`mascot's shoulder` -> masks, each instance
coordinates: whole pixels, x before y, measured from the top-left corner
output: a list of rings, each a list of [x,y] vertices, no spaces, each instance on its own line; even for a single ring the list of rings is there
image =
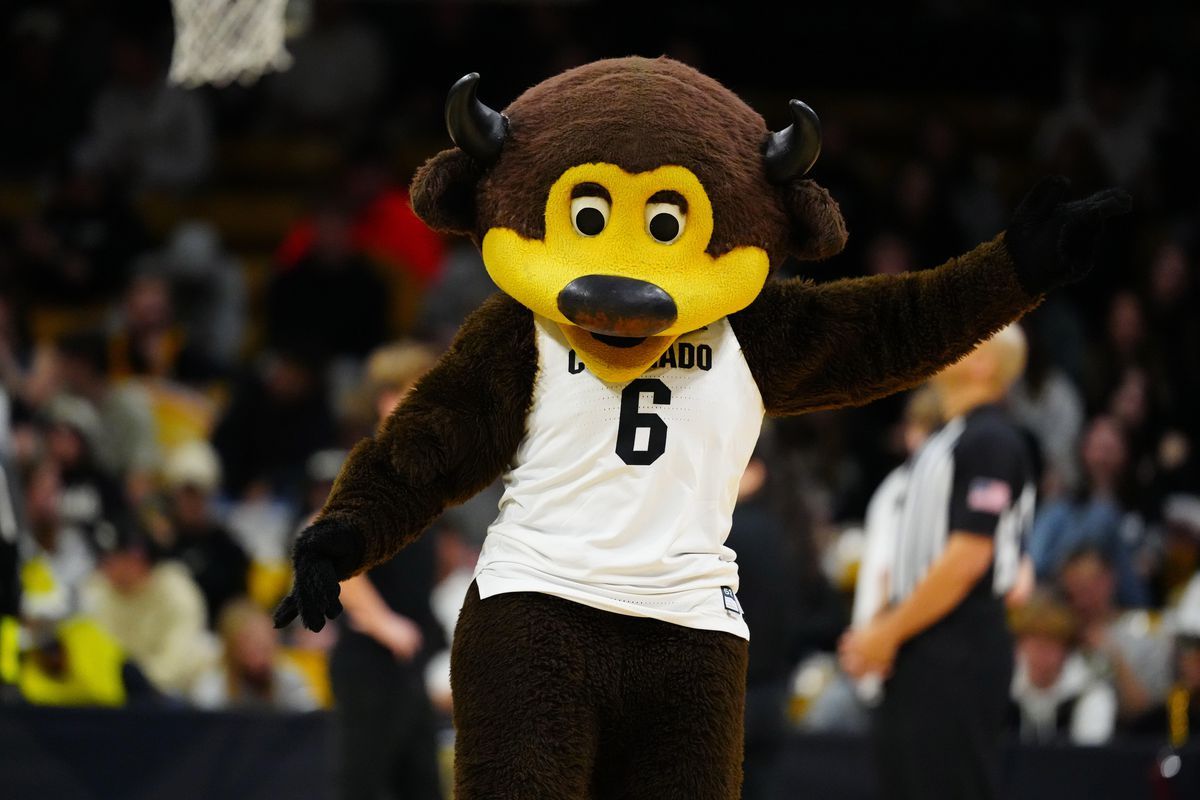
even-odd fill
[[[534,329],[534,315],[532,311],[504,292],[496,292],[488,298],[469,314],[462,324],[456,337],[456,345],[467,339],[476,340],[492,340],[498,347],[507,341],[507,337],[514,336],[532,341]]]

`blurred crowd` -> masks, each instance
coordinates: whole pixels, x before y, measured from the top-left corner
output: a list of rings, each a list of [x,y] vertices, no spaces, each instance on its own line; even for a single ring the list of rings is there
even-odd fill
[[[463,316],[493,289],[472,247],[433,235],[410,212],[405,186],[414,165],[448,143],[439,129],[441,94],[459,72],[502,69],[496,44],[480,44],[493,23],[543,45],[488,88],[491,103],[503,105],[507,91],[594,56],[669,51],[747,93],[765,113],[795,91],[774,72],[759,84],[705,41],[704,13],[677,31],[660,22],[661,41],[600,45],[572,17],[571,4],[498,9],[411,3],[387,10],[334,0],[309,3],[304,34],[289,45],[296,65],[251,87],[186,91],[166,84],[170,25],[161,8],[113,16],[83,1],[17,4],[2,13],[6,66],[0,79],[0,106],[21,116],[0,138],[0,550],[18,581],[0,578],[2,634],[21,644],[13,695],[28,703],[70,705],[159,705],[306,710],[330,705],[328,654],[355,621],[317,633],[273,630],[267,613],[287,589],[290,540],[320,506],[344,455],[443,349]],[[930,268],[1000,232],[1020,194],[1042,173],[1067,174],[1079,194],[1116,183],[1133,191],[1136,213],[1111,231],[1088,281],[1053,296],[1026,319],[1030,366],[1009,401],[1038,456],[1041,493],[1028,551],[1037,581],[1031,600],[1013,610],[1018,668],[1013,688],[1013,733],[1025,739],[1099,743],[1135,733],[1181,741],[1200,724],[1200,316],[1200,206],[1193,185],[1200,17],[1193,10],[1176,24],[1112,30],[1087,12],[1003,29],[1031,46],[1005,53],[1029,96],[953,82],[899,95],[906,113],[880,118],[870,86],[802,76],[819,99],[826,140],[813,176],[840,200],[852,235],[846,253],[825,264],[786,264],[784,273],[820,280]],[[940,419],[918,394],[770,424],[745,479],[730,544],[740,555],[743,606],[752,630],[747,760],[767,764],[786,730],[861,728],[866,712],[831,655],[849,616],[867,506],[874,489]],[[486,494],[431,530],[421,611],[373,622],[367,636],[424,672],[429,694],[445,720],[450,701],[443,650],[496,498]],[[250,201],[268,178],[305,202],[273,227]],[[335,151],[295,186],[273,160],[318,140]],[[960,19],[933,3],[923,11],[934,32],[986,25],[986,12]],[[252,185],[222,157],[243,142],[285,143],[256,151]],[[219,192],[225,208],[218,221],[194,211]],[[1030,48],[1046,71],[1031,78],[1017,63]],[[396,52],[398,29],[417,54]],[[1004,121],[1006,139],[977,120]]]

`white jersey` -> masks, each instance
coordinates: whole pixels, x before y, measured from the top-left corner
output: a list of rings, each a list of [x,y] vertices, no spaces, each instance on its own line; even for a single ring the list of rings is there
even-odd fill
[[[759,435],[764,414],[763,400],[727,319],[680,337],[655,365],[638,378],[622,384],[607,384],[590,374],[555,323],[535,317],[538,370],[524,439],[507,474],[498,517],[489,529],[475,575],[481,597],[516,591],[542,592],[619,614],[648,617],[692,628],[719,630],[750,638],[737,601],[738,575],[734,552],[725,546],[739,483]]]

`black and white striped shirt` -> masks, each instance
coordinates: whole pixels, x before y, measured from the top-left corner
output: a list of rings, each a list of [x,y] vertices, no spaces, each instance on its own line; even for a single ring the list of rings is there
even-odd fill
[[[889,574],[889,598],[896,603],[909,595],[941,554],[952,530],[995,538],[993,566],[972,592],[972,596],[1000,597],[1015,583],[1022,551],[1022,543],[1032,523],[1035,500],[1034,476],[1026,439],[998,405],[984,405],[950,421],[927,440],[912,460],[907,487],[900,505]]]

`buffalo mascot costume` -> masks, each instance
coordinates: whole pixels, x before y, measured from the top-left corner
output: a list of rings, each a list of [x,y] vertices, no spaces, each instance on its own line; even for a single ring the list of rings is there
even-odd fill
[[[450,91],[445,116],[455,146],[434,156],[417,172],[410,192],[416,214],[437,230],[471,237],[500,291],[469,316],[450,348],[373,437],[354,447],[318,519],[295,542],[295,586],[276,614],[280,625],[299,615],[312,630],[340,612],[339,581],[391,558],[443,512],[502,477],[506,489],[462,610],[452,650],[457,800],[616,798],[728,800],[740,794],[748,630],[738,604],[736,555],[725,546],[738,484],[766,415],[790,415],[863,403],[915,385],[1039,303],[1046,292],[1086,273],[1103,219],[1127,209],[1129,197],[1115,190],[1067,203],[1065,180],[1047,178],[1022,202],[1007,232],[932,270],[824,283],[772,278],[783,259],[822,260],[841,251],[847,235],[836,201],[805,175],[819,155],[820,129],[816,115],[801,101],[790,102],[791,125],[772,133],[761,116],[719,83],[672,59],[622,58],[582,65],[536,85],[499,113],[477,99],[478,74],[465,76]]]

